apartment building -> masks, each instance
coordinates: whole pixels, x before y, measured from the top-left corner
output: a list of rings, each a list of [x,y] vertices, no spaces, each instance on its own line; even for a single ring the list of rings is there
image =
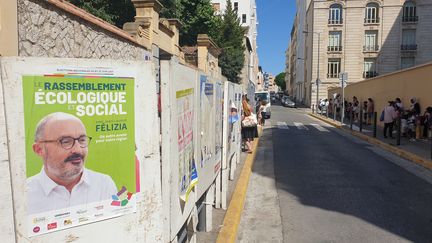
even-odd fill
[[[311,0],[306,3],[306,13],[304,21],[304,30],[296,32],[304,35],[304,86],[305,104],[314,105],[320,98],[326,98],[328,89],[340,85],[339,75],[342,71],[348,73],[348,83],[352,83],[432,61],[432,0]],[[300,73],[296,64],[296,74]]]
[[[257,80],[259,77],[259,61],[257,49],[258,48],[257,41],[257,34],[258,36],[257,28],[258,24],[257,13],[257,8],[255,0],[241,0],[235,1],[235,0],[231,2],[233,10],[237,11],[241,26],[245,28],[246,32],[244,40],[244,43],[246,47],[245,56],[245,62],[241,77],[242,77],[242,83],[245,89],[249,89],[251,85],[255,87],[257,84]],[[226,9],[227,0],[212,0],[211,1],[216,12],[216,14],[222,14]]]

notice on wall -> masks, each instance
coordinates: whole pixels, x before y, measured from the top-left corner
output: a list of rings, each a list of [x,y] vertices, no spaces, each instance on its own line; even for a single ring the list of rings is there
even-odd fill
[[[55,75],[23,75],[24,113],[26,141],[26,156],[28,235],[34,236],[136,212],[136,196],[139,189],[139,176],[136,172],[135,149],[134,106],[134,78],[126,77],[115,77],[103,74],[108,71],[99,72],[95,69],[91,75],[85,74],[85,70],[79,73]]]
[[[177,117],[178,119],[178,152],[179,174],[179,191],[180,197],[183,201],[187,202],[190,193],[198,181],[196,166],[194,155],[194,135],[193,131],[194,113],[194,89],[187,89],[176,92],[177,107],[178,113]]]
[[[201,75],[200,80],[200,96],[201,118],[200,120],[201,134],[200,163],[200,167],[203,168],[207,166],[211,160],[214,155],[213,150],[214,133],[212,133],[211,129],[214,122],[214,116],[210,115],[213,108],[214,90],[214,84],[210,83],[205,75]]]

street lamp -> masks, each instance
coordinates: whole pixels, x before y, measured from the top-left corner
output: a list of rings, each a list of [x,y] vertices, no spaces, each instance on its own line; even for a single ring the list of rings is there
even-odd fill
[[[317,34],[318,36],[318,46],[317,67],[317,71],[316,88],[316,113],[318,113],[319,95],[319,85],[321,81],[320,82],[319,76],[320,58],[320,32],[308,31],[303,31],[303,33],[308,34],[308,33]]]

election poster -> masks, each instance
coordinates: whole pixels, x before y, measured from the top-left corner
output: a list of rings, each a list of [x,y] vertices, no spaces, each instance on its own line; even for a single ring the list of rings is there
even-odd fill
[[[214,174],[216,174],[220,171],[221,167],[222,153],[222,147],[223,140],[222,140],[223,120],[223,111],[224,99],[223,94],[224,88],[222,82],[218,81],[215,84],[215,155],[216,161],[214,169]]]
[[[179,174],[179,190],[180,198],[185,202],[187,202],[190,193],[198,181],[198,177],[196,167],[194,155],[194,135],[193,131],[194,113],[194,88],[182,90],[176,92],[177,107],[178,115],[177,114],[178,122],[178,152]]]
[[[200,126],[201,130],[200,159],[200,169],[205,167],[212,162],[212,157],[214,154],[214,131],[211,130],[214,128],[214,118],[212,113],[213,107],[213,103],[214,85],[208,79],[206,75],[200,75],[200,105],[201,111]]]
[[[136,173],[134,108],[134,77],[115,77],[107,75],[88,75],[84,73],[77,74],[22,75],[24,100],[24,117],[26,144],[26,157],[28,236],[34,236],[136,212],[136,196],[139,189],[139,174]]]

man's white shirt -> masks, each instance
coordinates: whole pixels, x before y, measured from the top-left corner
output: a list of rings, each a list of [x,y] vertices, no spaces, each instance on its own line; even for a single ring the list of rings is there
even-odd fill
[[[71,192],[70,192],[63,186],[57,184],[46,175],[44,168],[43,167],[40,173],[27,179],[28,194],[28,214],[32,214],[50,211],[95,202],[111,199],[113,195],[117,193],[116,185],[110,176],[89,170],[84,168],[80,181],[74,186]]]

